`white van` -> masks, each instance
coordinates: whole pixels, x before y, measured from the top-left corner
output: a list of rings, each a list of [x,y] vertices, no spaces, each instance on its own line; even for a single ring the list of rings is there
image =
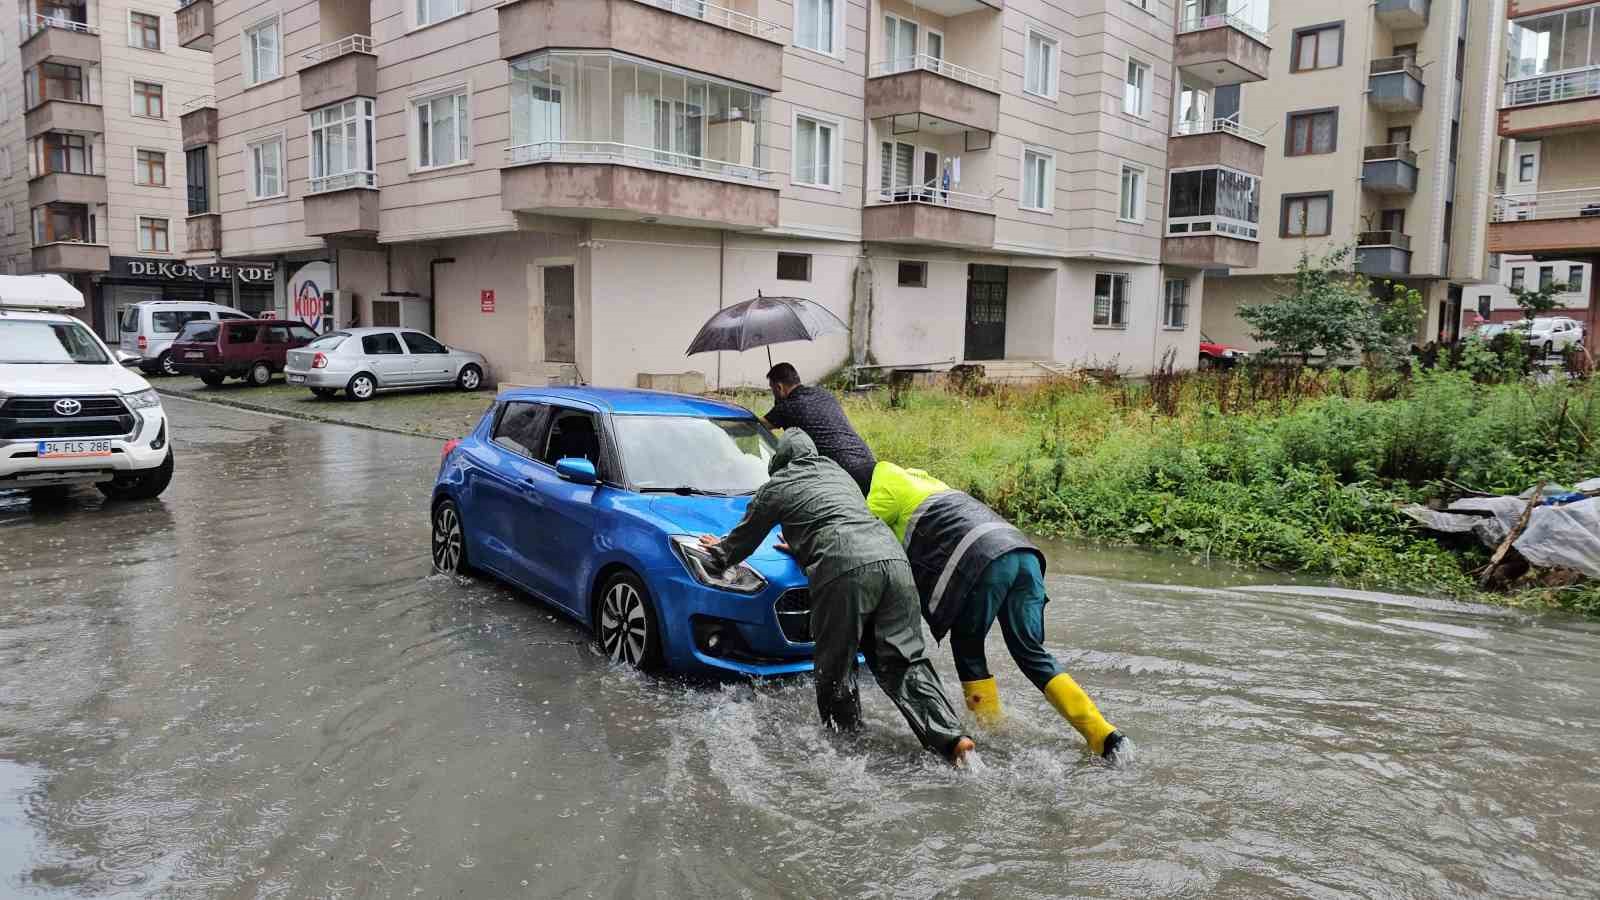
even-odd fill
[[[233,308],[205,301],[156,300],[135,303],[125,308],[120,321],[120,349],[140,357],[138,365],[147,374],[159,373],[171,376],[179,374],[168,350],[187,322],[204,319],[247,319],[253,316]]]

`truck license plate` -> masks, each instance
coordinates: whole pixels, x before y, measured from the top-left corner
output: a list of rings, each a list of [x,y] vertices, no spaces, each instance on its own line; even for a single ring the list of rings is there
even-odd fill
[[[112,455],[111,440],[66,440],[64,441],[39,441],[37,447],[37,456],[42,459],[51,459],[101,457]]]

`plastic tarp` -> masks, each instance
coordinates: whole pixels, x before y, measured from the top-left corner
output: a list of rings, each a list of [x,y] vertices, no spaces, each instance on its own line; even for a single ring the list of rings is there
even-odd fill
[[[1600,500],[1590,499],[1560,506],[1541,507],[1534,510],[1529,525],[1513,546],[1534,567],[1576,570],[1590,577],[1600,578]]]
[[[8,276],[0,274],[0,308],[56,310],[83,310],[85,303],[82,294],[60,275],[46,274],[42,275]]]
[[[1473,534],[1486,547],[1497,548],[1513,525],[1504,524],[1498,517],[1434,510],[1418,504],[1400,508],[1400,512],[1432,531],[1450,534]]]

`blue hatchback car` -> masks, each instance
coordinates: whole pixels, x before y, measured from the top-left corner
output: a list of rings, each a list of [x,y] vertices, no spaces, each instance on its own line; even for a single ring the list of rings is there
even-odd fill
[[[447,443],[432,498],[432,556],[435,569],[445,573],[484,572],[536,595],[591,629],[607,657],[643,669],[765,677],[811,671],[810,605],[805,576],[793,559],[775,548],[772,534],[747,563],[716,576],[707,571],[698,535],[727,533],[742,516],[751,496],[765,481],[777,444],[762,424],[743,407],[682,395],[636,390],[550,388],[512,390],[500,395],[469,436]]]

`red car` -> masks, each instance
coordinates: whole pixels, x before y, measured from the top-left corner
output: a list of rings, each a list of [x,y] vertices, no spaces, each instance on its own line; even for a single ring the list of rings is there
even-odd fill
[[[215,387],[228,377],[242,378],[253,387],[269,384],[273,373],[283,371],[287,351],[305,346],[317,337],[316,332],[302,322],[271,319],[248,320],[199,320],[188,323],[171,347],[171,358],[180,373],[199,377],[206,385]]]
[[[1213,341],[1202,332],[1202,338],[1199,348],[1199,368],[1207,368],[1216,367],[1221,368],[1230,367],[1246,360],[1249,355],[1248,351],[1233,347]]]

